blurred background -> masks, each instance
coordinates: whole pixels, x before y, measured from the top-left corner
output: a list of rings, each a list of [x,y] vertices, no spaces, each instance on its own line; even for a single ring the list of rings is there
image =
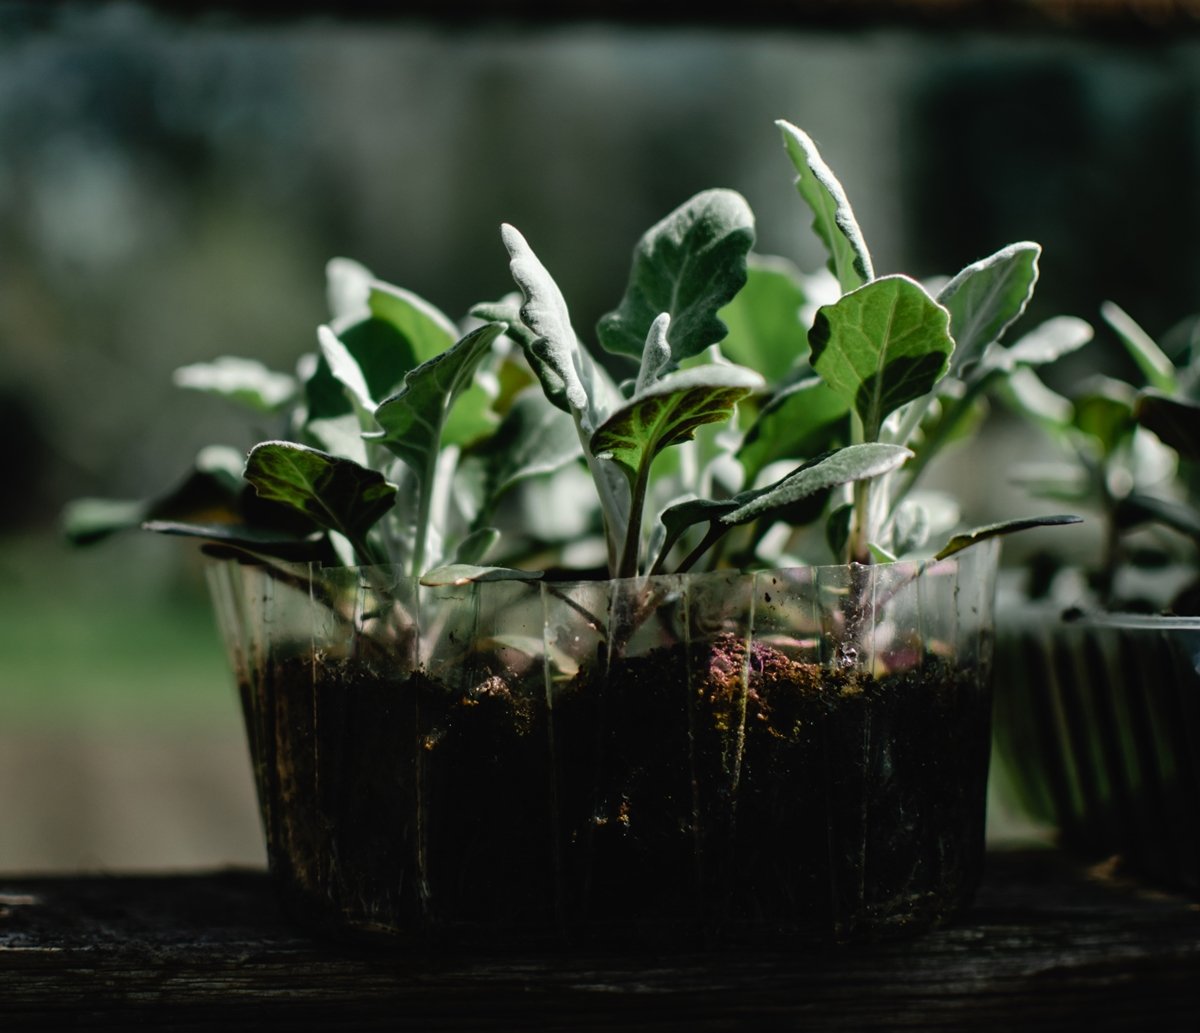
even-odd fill
[[[1014,3],[1002,20],[989,3],[739,4],[746,17],[695,24],[616,2],[547,17],[538,3],[467,5],[456,23],[437,20],[435,5],[402,5],[409,17],[382,16],[373,4],[297,5],[291,18],[252,18],[236,5],[0,3],[0,448],[5,468],[0,523],[0,871],[129,869],[263,863],[263,853],[238,712],[192,545],[135,533],[77,552],[62,542],[58,514],[72,496],[142,497],[178,479],[202,444],[249,445],[262,437],[239,410],[171,387],[176,366],[225,354],[246,354],[291,371],[325,317],[324,264],[332,255],[349,255],[456,316],[511,289],[498,224],[516,223],[555,274],[583,331],[622,296],[632,245],[645,228],[702,187],[738,188],[758,215],[759,252],[788,256],[810,271],[820,264],[773,121],[782,116],[808,130],[848,190],[879,271],[945,276],[1017,239],[1044,245],[1039,290],[1022,326],[1062,313],[1098,322],[1099,303],[1111,297],[1156,336],[1200,309],[1200,39],[1194,4],[1161,2]],[[998,462],[962,460],[949,471],[975,524],[1037,509],[1004,483],[1003,463],[1031,445],[998,417]],[[1066,382],[1098,367],[1123,372],[1121,350],[1103,339],[1083,367],[1066,361],[1047,378]]]

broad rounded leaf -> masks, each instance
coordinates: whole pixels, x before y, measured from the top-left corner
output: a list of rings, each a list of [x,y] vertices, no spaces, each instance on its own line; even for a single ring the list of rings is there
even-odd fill
[[[1022,242],[1007,246],[991,256],[966,267],[939,292],[936,300],[950,312],[950,331],[956,345],[951,367],[956,376],[969,363],[979,358],[987,346],[999,340],[1007,329],[1024,311],[1033,293],[1038,277],[1038,261],[1042,248],[1036,243]]]
[[[699,193],[647,231],[636,247],[627,290],[618,308],[602,317],[596,328],[600,343],[610,352],[640,358],[653,321],[664,311],[670,316],[669,340],[673,364],[696,355],[726,337],[727,330],[716,312],[732,300],[746,281],[746,257],[754,240],[754,218],[744,197],[731,190],[717,189]]]
[[[442,353],[454,344],[459,335],[456,325],[435,306],[412,292],[380,281],[373,281],[369,287],[368,304],[371,315],[395,329],[408,343],[416,364],[420,364]]]
[[[945,372],[954,343],[949,334],[949,313],[932,299],[918,283],[904,276],[890,276],[875,280],[819,310],[809,335],[813,366],[826,384],[853,407],[862,420],[867,441],[877,439],[883,419],[898,407],[929,392]]]
[[[761,410],[746,435],[736,456],[745,470],[748,483],[752,483],[766,466],[775,461],[786,459],[804,460],[845,442],[836,440],[845,436],[843,428],[849,409],[848,403],[817,377],[811,377],[791,385],[773,397]]]
[[[634,475],[666,447],[690,439],[699,426],[728,419],[738,401],[762,386],[762,378],[751,371],[736,366],[706,365],[669,374],[619,408],[592,436],[590,446],[593,455],[610,458]]]
[[[806,329],[801,322],[801,310],[807,300],[801,271],[787,259],[751,254],[748,258],[746,283],[733,300],[717,313],[728,329],[728,335],[721,343],[721,353],[731,360],[761,373],[771,383],[779,383],[808,350]]]
[[[292,442],[271,441],[256,445],[247,458],[244,476],[254,487],[260,497],[285,504],[305,514],[321,527],[341,533],[353,542],[360,542],[368,529],[394,505],[396,488],[379,473],[351,461]]]
[[[824,243],[829,253],[828,265],[844,292],[852,291],[875,277],[868,250],[850,204],[840,183],[821,157],[814,142],[804,131],[781,119],[776,123],[783,135],[785,149],[798,174],[795,184],[798,191],[813,213],[813,229]]]

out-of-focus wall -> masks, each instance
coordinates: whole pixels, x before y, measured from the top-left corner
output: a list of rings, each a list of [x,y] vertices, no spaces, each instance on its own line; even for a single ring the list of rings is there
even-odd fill
[[[1199,307],[1200,47],[1194,39],[1146,43],[848,27],[834,32],[595,26],[452,27],[307,19],[247,24],[228,19],[175,21],[130,4],[71,7],[32,19],[0,2],[0,423],[5,487],[0,514],[0,867],[118,867],[253,860],[260,856],[241,732],[190,547],[123,538],[97,554],[69,554],[54,537],[59,507],[75,494],[143,495],[176,478],[200,446],[216,440],[243,447],[275,431],[211,400],[175,391],[170,372],[184,362],[247,353],[285,370],[313,346],[324,309],[325,259],[348,254],[455,315],[511,289],[498,224],[517,224],[561,283],[582,333],[621,298],[632,244],[646,227],[697,190],[718,184],[743,191],[758,215],[759,250],[820,264],[773,121],[784,116],[812,133],[852,199],[880,270],[946,276],[1008,242],[1035,238],[1047,247],[1031,320],[1065,311],[1094,320],[1099,302],[1112,296],[1157,334]],[[1017,504],[998,471],[966,460],[953,473],[975,516],[1009,515]],[[1099,360],[1121,366],[1113,348]]]

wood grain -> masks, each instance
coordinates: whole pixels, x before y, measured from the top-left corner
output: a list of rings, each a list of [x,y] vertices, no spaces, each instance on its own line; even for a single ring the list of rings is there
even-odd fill
[[[664,956],[586,953],[431,952],[416,945],[372,951],[313,939],[281,921],[266,874],[244,871],[191,875],[0,879],[0,1030],[65,1028],[126,1029],[141,1023],[168,1029],[311,1029],[720,1031],[742,1029],[1196,1030],[1200,1006],[1200,903],[1147,890],[1104,869],[1087,869],[1055,852],[993,853],[976,905],[963,921],[915,940],[841,948]]]

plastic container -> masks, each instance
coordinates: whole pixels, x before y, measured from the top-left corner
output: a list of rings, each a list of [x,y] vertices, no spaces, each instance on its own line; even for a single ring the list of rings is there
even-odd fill
[[[995,542],[938,563],[814,568],[567,583],[503,581],[427,589],[387,568],[318,569],[214,563],[210,583],[244,706],[271,866],[293,918],[336,933],[380,933],[403,939],[485,944],[560,942],[658,946],[844,940],[926,928],[955,914],[970,900],[981,870],[991,705],[989,686]]]

